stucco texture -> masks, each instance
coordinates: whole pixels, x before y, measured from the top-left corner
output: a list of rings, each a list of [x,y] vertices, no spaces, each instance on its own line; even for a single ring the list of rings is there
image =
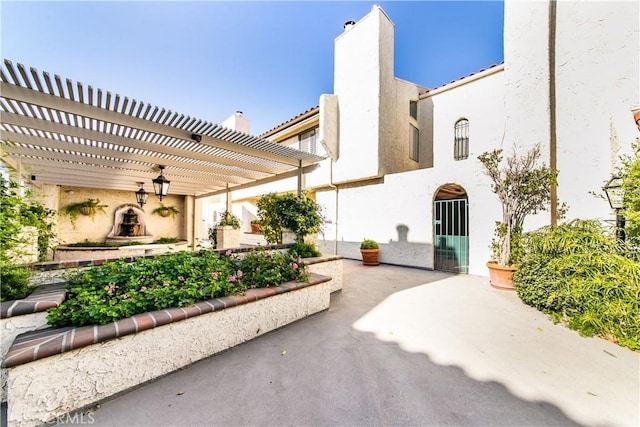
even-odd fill
[[[3,360],[14,340],[18,335],[35,330],[42,327],[46,326],[46,312],[41,312],[30,314],[6,318],[0,320],[0,354]],[[1,397],[2,402],[7,401],[7,386],[8,374],[7,369],[0,369]]]

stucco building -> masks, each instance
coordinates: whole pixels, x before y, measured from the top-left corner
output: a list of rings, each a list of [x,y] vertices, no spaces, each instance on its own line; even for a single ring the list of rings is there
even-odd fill
[[[485,275],[495,223],[501,218],[500,206],[477,158],[480,153],[496,148],[521,152],[541,143],[544,163],[560,171],[559,184],[552,197],[569,205],[568,218],[610,218],[612,213],[607,203],[593,196],[614,172],[621,154],[628,153],[638,133],[632,117],[640,102],[640,69],[639,4],[635,2],[505,2],[504,41],[504,62],[432,90],[394,77],[394,23],[378,5],[357,22],[349,21],[335,40],[334,94],[320,94],[319,104],[260,136],[308,151],[328,156],[319,169],[305,176],[305,186],[323,207],[328,221],[318,243],[321,251],[359,259],[359,242],[368,237],[381,243],[381,262]],[[295,180],[285,181],[232,193],[236,211],[247,222],[256,211],[250,202],[265,192],[295,190]],[[524,226],[529,229],[559,221],[555,209],[528,219]]]

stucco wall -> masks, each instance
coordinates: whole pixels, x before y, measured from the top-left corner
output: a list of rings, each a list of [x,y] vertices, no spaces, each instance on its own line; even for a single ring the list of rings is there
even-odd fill
[[[410,113],[409,108],[410,100],[418,100],[418,90],[416,85],[402,80],[396,79],[391,75],[391,79],[382,81],[383,95],[381,105],[380,144],[379,150],[380,166],[379,171],[381,175],[419,169],[420,163],[410,159]],[[385,64],[385,68],[389,65]]]
[[[307,265],[307,272],[326,276],[333,278],[330,282],[330,292],[333,293],[342,290],[343,286],[342,276],[343,276],[343,259],[336,259],[338,260],[325,261]]]
[[[36,313],[0,319],[0,355],[3,359],[17,336],[23,333],[29,332],[46,326],[46,312]],[[1,401],[4,402],[7,400],[7,389],[8,369],[0,368]]]
[[[326,207],[325,213],[330,220],[320,241],[320,249],[327,253],[335,253],[335,233],[338,228],[338,253],[349,258],[360,259],[359,244],[365,238],[375,239],[381,246],[380,262],[387,263],[433,268],[433,200],[439,188],[446,183],[455,183],[467,190],[469,205],[469,224],[470,274],[487,275],[485,264],[490,258],[489,246],[493,235],[495,221],[501,218],[499,201],[490,190],[489,181],[483,173],[477,156],[483,152],[500,146],[504,130],[504,114],[503,93],[504,73],[497,72],[486,77],[421,100],[420,107],[427,105],[434,123],[420,123],[421,130],[428,126],[433,139],[434,164],[432,168],[386,175],[382,184],[347,188],[341,187],[338,192],[338,218],[336,218],[336,191],[317,192],[316,200]],[[453,157],[454,125],[459,117],[468,117],[470,124],[470,154],[467,160],[456,161]],[[398,226],[408,226],[407,239],[403,240]]]
[[[561,200],[568,202],[570,208],[569,217],[607,217],[611,214],[608,202],[595,199],[589,192],[598,191],[610,177],[621,153],[630,153],[630,144],[640,135],[632,119],[631,107],[640,103],[640,3],[632,1],[622,2],[557,2],[556,72],[557,92],[557,127],[559,184],[558,193]]]
[[[434,170],[441,172],[454,171],[453,179],[457,175],[481,174],[477,157],[485,151],[502,147],[509,153],[512,147],[508,140],[503,142],[504,130],[504,91],[505,73],[497,72],[486,77],[427,98],[420,101],[420,107],[424,103],[431,104],[433,119],[432,129],[434,159],[433,164]],[[469,120],[469,158],[462,160],[454,160],[454,130],[455,124],[459,118],[465,118]],[[428,125],[420,123],[421,128]]]
[[[114,221],[114,215],[118,207],[125,204],[136,204],[134,189],[130,192],[64,186],[59,188],[58,236],[60,244],[81,242],[86,240],[93,241],[103,241],[112,229]],[[175,206],[180,212],[174,219],[170,216],[166,217],[150,214],[154,209],[160,206],[160,202],[154,194],[150,194],[148,200],[142,209],[146,214],[144,220],[148,232],[156,239],[163,237],[174,237],[186,240],[186,230],[184,226],[184,214],[185,210],[184,197],[180,196],[170,195],[163,199],[162,203],[166,206]],[[101,204],[107,205],[105,214],[98,212],[93,221],[90,217],[78,215],[75,230],[68,216],[61,213],[66,205],[84,201],[89,198],[99,199]]]
[[[335,39],[334,92],[338,97],[339,123],[339,158],[334,167],[334,181],[347,181],[364,177],[378,175],[378,150],[380,122],[381,77],[384,73],[380,66],[382,58],[389,59],[389,55],[393,56],[393,27],[386,15],[375,5],[371,12]]]
[[[548,64],[549,0],[523,2],[508,0],[505,3],[504,22],[505,84],[504,95],[506,122],[504,147],[509,147],[515,145],[524,150],[540,142],[547,159],[549,151],[549,69]]]
[[[339,210],[337,222],[338,234],[338,253],[348,258],[360,259],[359,244],[365,238],[375,239],[380,245],[380,262],[428,268],[433,268],[433,198],[440,186],[448,182],[454,182],[464,187],[469,197],[469,274],[488,275],[485,264],[490,258],[489,246],[493,235],[495,220],[500,219],[500,208],[478,166],[475,170],[471,169],[464,172],[448,169],[425,169],[386,176],[383,184],[343,189],[339,190]],[[324,253],[332,253],[335,245],[334,234],[326,233],[318,245]],[[317,192],[318,202],[334,207],[335,191]],[[399,231],[398,226],[406,226],[408,230],[405,241]],[[335,210],[330,210],[331,215],[335,214]],[[332,217],[333,227],[336,220]]]

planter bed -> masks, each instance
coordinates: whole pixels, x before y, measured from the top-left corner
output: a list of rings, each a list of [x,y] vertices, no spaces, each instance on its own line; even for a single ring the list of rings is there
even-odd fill
[[[18,335],[3,362],[3,367],[8,369],[8,426],[34,426],[49,422],[57,417],[86,407],[115,394],[163,375],[295,321],[329,308],[331,278],[310,273],[308,283],[289,282],[277,287],[250,289],[242,296],[224,297],[200,302],[189,307],[168,309],[145,313],[105,325],[55,329],[49,328]]]
[[[27,426],[43,424],[62,415],[82,409],[122,391],[158,377],[287,324],[328,308],[330,294],[342,288],[342,258],[335,256],[304,259],[310,279],[305,283],[290,282],[277,287],[250,289],[242,296],[224,297],[198,303],[188,307],[163,310],[140,314],[105,325],[54,329],[45,327],[46,309],[60,304],[64,297],[64,283],[41,287],[25,300],[5,302],[2,307],[3,347],[3,397],[8,394],[8,426]],[[109,261],[101,260],[55,262],[34,265],[34,269],[52,273],[81,269]],[[12,328],[14,332],[9,337],[4,331]]]

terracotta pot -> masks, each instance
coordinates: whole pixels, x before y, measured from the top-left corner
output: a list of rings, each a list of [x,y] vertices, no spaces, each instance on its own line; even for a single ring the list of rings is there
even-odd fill
[[[360,251],[362,256],[363,264],[363,265],[370,266],[375,266],[379,265],[378,259],[379,253],[379,249],[361,249]]]
[[[514,285],[512,279],[513,272],[516,270],[516,266],[505,266],[497,264],[495,261],[490,261],[486,264],[489,270],[490,284],[494,287],[499,289],[508,290],[514,290]]]
[[[256,224],[252,223],[250,225],[252,234],[253,233],[258,233],[260,230],[260,224]]]

